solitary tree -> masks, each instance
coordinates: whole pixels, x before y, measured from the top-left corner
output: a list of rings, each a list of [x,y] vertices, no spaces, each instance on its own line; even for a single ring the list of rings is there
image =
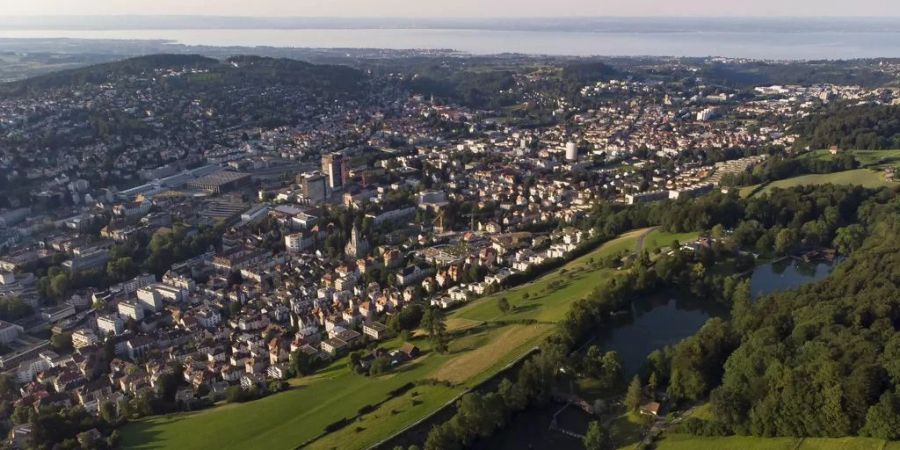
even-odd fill
[[[446,351],[448,347],[445,333],[446,329],[445,318],[442,310],[435,307],[430,307],[424,312],[420,325],[426,332],[431,340],[437,351],[442,353]]]
[[[657,388],[658,388],[658,380],[656,372],[655,371],[651,373],[651,374],[648,381],[648,390],[650,391],[650,395],[654,397],[655,397],[655,393]]]
[[[636,375],[632,380],[627,389],[625,400],[625,404],[629,411],[637,411],[640,406],[642,399],[642,386],[639,377]]]
[[[608,443],[609,441],[607,433],[600,424],[598,421],[592,421],[589,425],[586,433],[583,439],[583,444],[586,450],[603,450],[608,448]]]
[[[503,313],[506,313],[510,311],[511,307],[510,303],[506,297],[502,297],[498,299],[498,306],[499,310]]]

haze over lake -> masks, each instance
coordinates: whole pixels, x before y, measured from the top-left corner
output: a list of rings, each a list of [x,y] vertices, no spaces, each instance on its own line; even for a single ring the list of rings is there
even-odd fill
[[[900,57],[900,19],[623,19],[575,19],[504,21],[460,21],[398,20],[364,21],[340,20],[238,20],[227,18],[210,19],[206,26],[183,27],[184,22],[171,19],[146,20],[124,20],[118,27],[102,19],[78,23],[63,20],[49,21],[12,21],[8,18],[0,21],[0,38],[64,38],[97,39],[163,40],[184,45],[270,47],[418,49],[451,49],[474,54],[514,53],[585,56],[589,55],[620,56],[650,55],[657,56],[715,56],[764,59],[842,59],[884,57]]]

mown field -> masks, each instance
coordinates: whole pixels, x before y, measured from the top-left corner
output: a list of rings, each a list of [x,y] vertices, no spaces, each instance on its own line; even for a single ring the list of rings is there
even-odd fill
[[[759,195],[770,192],[776,188],[786,189],[797,186],[806,185],[840,184],[853,185],[861,185],[868,188],[877,188],[896,184],[886,180],[882,172],[868,169],[856,169],[854,170],[845,171],[826,174],[817,174],[805,175],[772,182],[759,191],[756,191],[757,185],[745,187],[740,190],[741,197],[746,197],[750,195]]]
[[[844,150],[843,153],[849,153],[864,167],[880,168],[889,167],[900,167],[900,149],[894,149],[892,150]],[[829,150],[816,150],[806,154],[805,157],[817,159],[823,159],[827,160],[835,157],[831,154]]]
[[[662,438],[655,447],[659,450],[685,450],[690,449],[703,450],[707,449],[714,450],[754,450],[758,449],[787,450],[900,450],[900,442],[892,442],[879,439],[859,437],[829,438],[790,438],[786,437],[772,438],[745,436],[711,437],[703,437],[674,433],[664,433]],[[703,404],[690,411],[689,416],[703,420],[714,420],[715,416],[709,404]]]
[[[292,381],[293,389],[256,401],[238,405],[226,405],[200,412],[153,417],[134,422],[123,429],[124,447],[140,449],[242,449],[247,448],[290,449],[314,439],[309,448],[363,449],[381,441],[439,408],[472,386],[485,380],[529,351],[554,330],[555,323],[562,319],[572,302],[587,295],[601,280],[615,275],[617,270],[591,267],[591,261],[607,256],[633,251],[640,237],[650,230],[639,230],[624,235],[532,282],[470,303],[447,315],[447,327],[453,337],[448,354],[430,353],[430,346],[422,336],[414,340],[426,354],[415,361],[378,378],[369,378],[349,372],[345,356],[317,374]],[[338,431],[322,436],[326,426],[344,418],[355,418],[363,406],[381,404]],[[444,381],[450,384],[422,384],[398,397],[388,400],[390,392],[408,383],[427,379]],[[506,297],[514,309],[502,314],[496,304],[499,297]],[[393,340],[383,346],[399,348],[400,341]],[[673,238],[662,235],[659,239],[667,246]]]
[[[659,441],[655,448],[659,450],[817,450],[895,450],[900,449],[900,442],[887,442],[878,439],[854,437],[840,438],[767,438],[743,436],[715,437],[700,437],[678,434],[671,434]]]

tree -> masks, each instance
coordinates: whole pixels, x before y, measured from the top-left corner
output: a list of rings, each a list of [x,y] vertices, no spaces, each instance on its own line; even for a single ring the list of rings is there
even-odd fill
[[[412,304],[403,308],[399,313],[392,316],[388,323],[388,326],[393,332],[398,333],[403,330],[414,330],[419,326],[423,316],[423,308],[417,304]]]
[[[643,393],[642,392],[642,386],[638,375],[634,376],[627,389],[625,399],[625,404],[629,411],[636,411],[641,407]]]
[[[298,349],[291,353],[289,363],[293,373],[298,376],[303,376],[312,374],[315,370],[316,358]]]
[[[848,255],[860,247],[866,236],[865,228],[861,225],[857,224],[853,224],[846,227],[838,228],[833,243],[838,252],[842,255]]]
[[[655,398],[656,394],[656,391],[658,387],[658,378],[655,371],[650,374],[647,386],[649,392],[651,396]]]
[[[131,257],[128,256],[122,257],[112,260],[107,263],[107,275],[111,281],[121,281],[126,280],[134,276],[138,273],[139,269]]]
[[[450,422],[446,422],[432,428],[427,437],[425,443],[425,450],[458,450],[462,449],[459,439],[454,428]]]
[[[445,318],[442,310],[434,306],[430,306],[425,310],[420,324],[432,340],[440,339],[443,335],[446,329]]]
[[[101,403],[99,407],[100,417],[107,423],[111,425],[117,424],[119,419],[116,407],[111,401],[106,400]]]
[[[609,437],[606,431],[598,421],[590,421],[587,431],[582,441],[586,450],[603,450],[609,447]]]
[[[52,336],[51,339],[51,345],[55,351],[62,352],[70,351],[72,348],[72,344],[71,333],[60,333]]]
[[[890,440],[900,439],[900,396],[891,392],[887,392],[882,395],[878,403],[870,407],[866,415],[865,425],[860,431],[861,435]]]
[[[786,254],[792,250],[796,244],[796,233],[791,228],[785,228],[778,232],[775,238],[775,252],[782,255]]]
[[[380,357],[373,360],[371,364],[369,372],[371,376],[377,376],[382,374],[386,372],[390,366],[390,362],[388,358]]]
[[[24,317],[32,313],[32,308],[17,297],[13,296],[7,296],[5,297],[0,297],[0,320],[13,321]]]
[[[507,298],[506,297],[502,297],[498,299],[498,309],[504,314],[510,311],[511,307],[509,302]]]

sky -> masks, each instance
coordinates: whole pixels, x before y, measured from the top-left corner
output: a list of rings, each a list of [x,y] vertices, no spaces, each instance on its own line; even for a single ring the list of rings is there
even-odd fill
[[[0,0],[0,16],[67,15],[219,15],[265,17],[485,17],[571,17],[628,16],[727,16],[750,17],[781,16],[866,16],[871,17],[900,16],[900,0]]]

